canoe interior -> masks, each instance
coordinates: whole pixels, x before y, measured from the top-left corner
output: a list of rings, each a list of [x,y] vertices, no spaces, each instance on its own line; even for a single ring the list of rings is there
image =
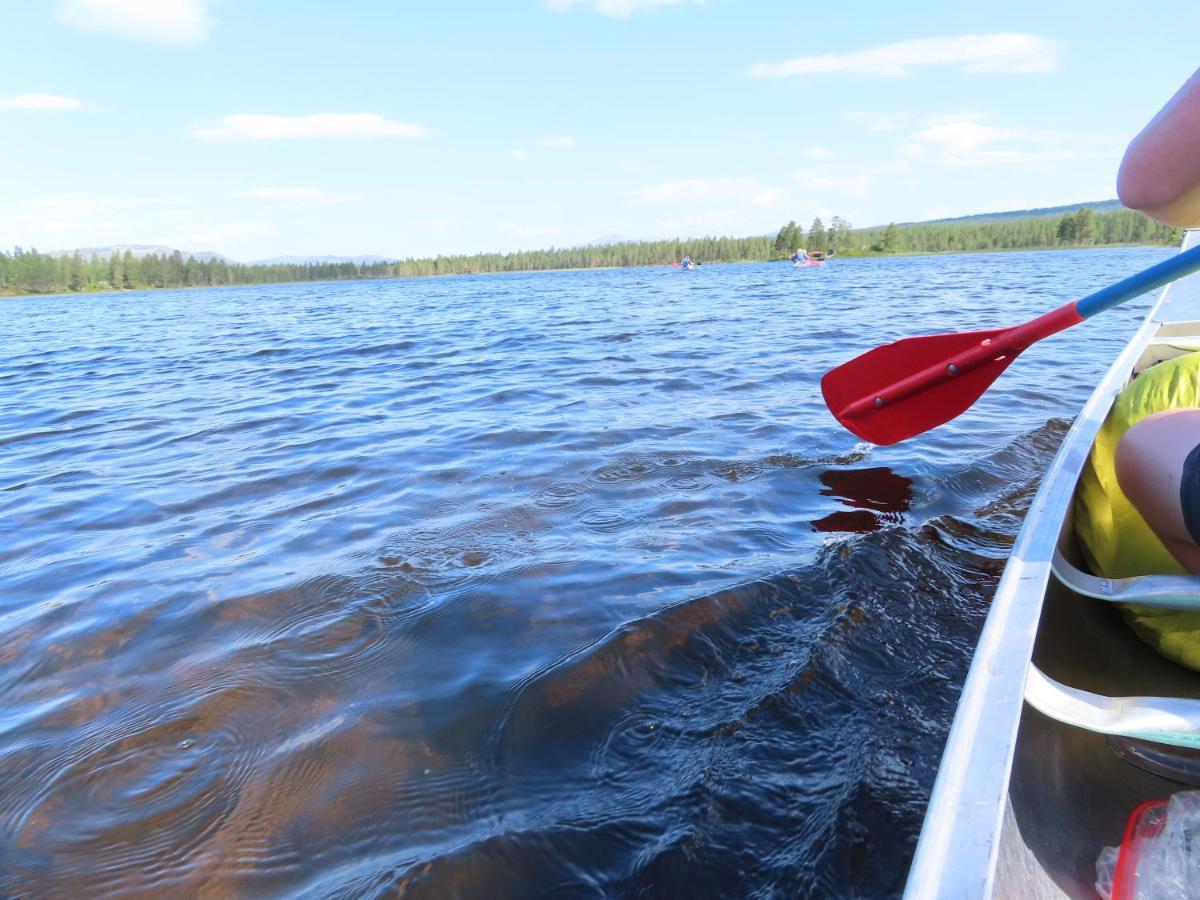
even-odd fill
[[[1100,735],[1054,721],[1025,704],[1018,732],[995,881],[997,897],[1095,897],[1095,861],[1103,847],[1119,845],[1130,812],[1144,801],[1200,787],[1200,753]],[[1108,696],[1174,696],[1200,699],[1200,674],[1168,661],[1139,639],[1127,625],[1118,606],[1079,595],[1052,577],[1048,584],[1032,660],[1047,676],[1069,686]],[[1166,324],[1138,361],[1137,370],[1192,349],[1192,342],[1174,337],[1200,333],[1200,323]],[[1058,546],[1077,567],[1086,568],[1079,554],[1068,512]]]
[[[1143,743],[1109,739],[1048,720],[1023,702],[1031,659],[1050,678],[1070,688],[1106,695],[1200,698],[1200,675],[1162,659],[1126,627],[1119,609],[1064,588],[1051,572],[1056,549],[1078,565],[1079,555],[1070,523],[1074,491],[1091,446],[1122,386],[1139,371],[1159,360],[1200,349],[1200,274],[1193,274],[1162,290],[1142,323],[1087,399],[1045,472],[999,582],[964,684],[930,799],[905,890],[906,900],[951,897],[1094,897],[1094,863],[1102,848],[1119,843],[1127,817],[1139,802],[1200,785],[1200,757]],[[1200,230],[1185,232],[1182,250],[1200,247]]]

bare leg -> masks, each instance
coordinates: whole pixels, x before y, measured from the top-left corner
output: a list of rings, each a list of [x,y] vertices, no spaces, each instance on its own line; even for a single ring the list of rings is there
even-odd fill
[[[1150,527],[1180,564],[1191,573],[1200,575],[1200,547],[1189,532],[1185,522],[1180,496],[1181,479],[1186,458],[1200,443],[1200,409],[1182,409],[1157,413],[1139,421],[1127,430],[1118,444],[1115,461],[1117,478],[1122,490]]]

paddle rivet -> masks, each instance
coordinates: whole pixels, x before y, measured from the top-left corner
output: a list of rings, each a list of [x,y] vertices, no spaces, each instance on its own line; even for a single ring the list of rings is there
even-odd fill
[[[878,408],[884,406],[884,401],[882,397],[876,397],[874,401],[874,405]]]
[[[950,375],[954,375],[958,374],[958,367],[952,363],[947,365],[947,370]]]

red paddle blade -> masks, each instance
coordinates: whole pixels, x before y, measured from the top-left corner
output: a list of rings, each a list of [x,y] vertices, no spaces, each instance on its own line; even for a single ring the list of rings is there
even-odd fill
[[[939,426],[965,412],[1024,349],[996,339],[1016,329],[1007,328],[909,338],[876,348],[826,373],[820,384],[828,408],[843,426],[859,437],[879,445],[890,445]],[[962,365],[963,353],[973,357],[970,366]],[[988,353],[986,348],[997,348],[995,353]],[[957,360],[960,364],[959,370],[952,364]]]

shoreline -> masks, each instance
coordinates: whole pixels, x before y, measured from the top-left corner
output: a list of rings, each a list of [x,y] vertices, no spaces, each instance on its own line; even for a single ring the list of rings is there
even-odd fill
[[[126,295],[172,291],[213,290],[274,286],[344,284],[492,276],[641,269],[674,268],[674,264],[657,263],[643,266],[590,266],[586,267],[523,269],[499,272],[456,273],[314,280],[249,282],[236,284],[172,286],[114,290],[90,290],[38,293],[10,293],[0,290],[0,300]],[[933,256],[953,256],[1006,253],[1054,252],[1078,250],[1098,250],[1143,247],[1170,249],[1171,245],[1155,243],[1113,243],[1115,244],[1065,245],[1038,247],[1006,248],[1000,247],[983,249],[849,253],[836,255],[830,259],[877,259],[893,257]],[[789,262],[786,258],[774,259],[729,260],[700,263],[698,267],[777,263]]]

